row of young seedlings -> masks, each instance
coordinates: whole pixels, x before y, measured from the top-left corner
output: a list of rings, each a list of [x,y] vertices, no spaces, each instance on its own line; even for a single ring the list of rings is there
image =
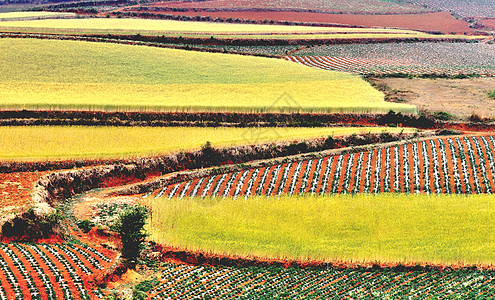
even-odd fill
[[[484,144],[487,160],[477,137],[460,139],[454,138],[432,140],[365,152],[343,155],[321,159],[282,164],[264,168],[224,174],[178,184],[161,190],[158,195],[162,195],[164,190],[170,189],[169,198],[174,196],[183,197],[189,194],[192,197],[196,196],[202,188],[201,196],[225,197],[232,194],[236,197],[242,194],[247,197],[254,194],[280,195],[284,193],[291,195],[306,193],[358,193],[361,189],[365,192],[426,193],[490,193],[492,188],[492,178],[495,173],[495,159],[488,147],[489,142],[495,143],[495,139],[491,136],[487,138],[480,137]],[[492,171],[491,176],[487,172],[487,168]],[[247,189],[243,190],[247,183]]]
[[[69,282],[75,286],[77,290],[77,298],[82,298],[86,299],[90,297],[85,288],[84,283],[75,268],[79,269],[83,273],[88,275],[94,272],[78,257],[82,256],[93,268],[101,270],[104,267],[100,264],[99,259],[108,262],[112,261],[108,257],[89,247],[81,245],[47,244],[20,244],[14,243],[6,244],[0,243],[0,269],[4,279],[9,283],[13,295],[8,296],[5,287],[1,285],[0,292],[0,299],[23,299],[27,298],[36,299],[65,299],[69,300],[74,299],[74,294],[70,287]],[[59,286],[62,295],[58,295],[55,291],[54,286]],[[55,263],[59,263],[65,267],[61,270]],[[27,290],[23,291],[20,287],[26,285]],[[63,275],[64,271],[70,278]],[[20,281],[24,282],[21,286]]]
[[[477,270],[443,271],[438,270],[398,272],[391,270],[349,269],[326,269],[322,270],[314,269],[288,268],[284,269],[267,267],[248,267],[240,268],[230,267],[190,266],[166,264],[159,284],[148,293],[149,299],[203,299],[207,298],[224,299],[267,299],[280,298],[305,299],[351,298],[355,299],[388,298],[440,297],[445,298],[474,298],[491,294],[491,283],[495,278],[495,273]]]

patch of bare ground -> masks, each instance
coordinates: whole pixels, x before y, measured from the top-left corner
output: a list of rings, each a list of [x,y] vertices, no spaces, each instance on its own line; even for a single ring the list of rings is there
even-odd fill
[[[378,79],[374,78],[373,80],[377,85],[386,86],[390,94],[390,101],[400,101],[417,106],[420,110],[424,110],[434,112],[443,111],[461,118],[468,118],[474,114],[484,117],[492,118],[495,117],[495,100],[488,97],[488,92],[495,90],[495,78],[444,79],[402,78],[382,78]]]

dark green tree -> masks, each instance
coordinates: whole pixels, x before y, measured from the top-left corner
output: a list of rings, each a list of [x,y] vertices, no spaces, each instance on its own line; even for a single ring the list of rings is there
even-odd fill
[[[122,257],[127,260],[127,263],[134,265],[138,256],[144,245],[144,239],[148,236],[144,229],[144,226],[149,213],[148,209],[142,206],[137,205],[127,209],[122,213],[121,213],[114,226],[113,229],[120,234],[122,245]]]

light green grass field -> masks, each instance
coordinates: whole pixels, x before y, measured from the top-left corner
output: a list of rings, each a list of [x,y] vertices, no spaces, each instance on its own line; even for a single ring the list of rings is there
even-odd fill
[[[22,127],[0,127],[0,160],[36,160],[59,159],[94,158],[114,158],[168,153],[183,150],[197,150],[209,140],[215,147],[289,140],[299,140],[319,137],[349,135],[355,133],[401,132],[401,128],[368,127],[354,128],[236,128],[168,127],[113,127],[65,126],[24,126]],[[405,128],[404,132],[411,132],[414,130]]]
[[[214,53],[202,53],[189,51],[138,46],[68,41],[24,39],[0,39],[0,108],[66,109],[125,110],[190,111],[320,112],[387,112],[391,109],[406,112],[416,112],[415,106],[385,102],[382,93],[374,89],[358,76],[312,68],[277,59]]]
[[[151,199],[152,215],[150,230],[152,239],[164,245],[208,252],[274,258],[357,261],[362,262],[388,262],[493,264],[495,260],[495,232],[492,227],[495,216],[495,203],[491,195],[464,196],[414,195],[339,195],[295,197],[286,196],[269,198],[265,197],[226,199],[193,198]]]

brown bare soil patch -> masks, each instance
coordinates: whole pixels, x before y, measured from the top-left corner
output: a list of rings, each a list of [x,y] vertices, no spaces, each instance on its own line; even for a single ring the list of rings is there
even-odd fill
[[[474,113],[482,117],[495,117],[495,100],[489,98],[487,92],[495,89],[495,78],[446,79],[422,79],[416,78],[412,79],[396,78],[386,78],[382,79],[376,79],[378,83],[382,83],[386,85],[393,91],[398,91],[403,99],[408,103],[416,106],[420,109],[430,111],[444,111],[459,117],[468,118]]]
[[[30,195],[35,184],[41,176],[42,176],[47,174],[51,172],[18,172],[14,173],[0,173],[0,209],[6,207],[11,206],[15,206],[20,207],[30,203],[31,199]]]
[[[366,15],[350,14],[335,14],[300,12],[278,11],[195,11],[175,12],[169,11],[165,13],[171,15],[199,16],[224,19],[231,18],[246,19],[259,21],[270,20],[281,22],[285,21],[324,24],[340,24],[352,26],[367,27],[384,27],[431,31],[463,33],[466,32],[473,32],[474,29],[470,28],[467,22],[456,19],[448,12],[443,12],[419,14]]]

